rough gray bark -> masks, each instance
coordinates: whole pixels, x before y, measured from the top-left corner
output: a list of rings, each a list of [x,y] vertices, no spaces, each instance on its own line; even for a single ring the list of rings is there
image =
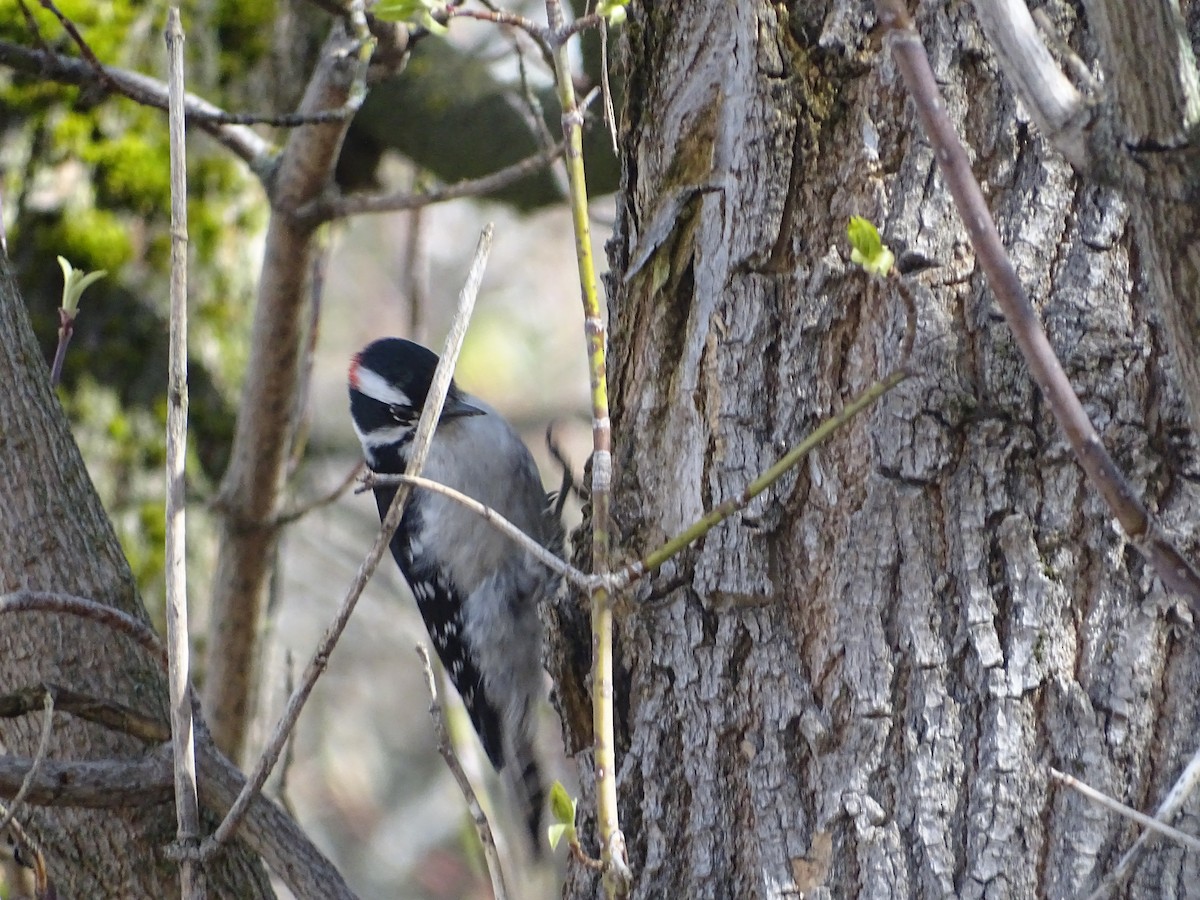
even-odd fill
[[[877,46],[863,4],[780,5],[683,0],[631,13],[623,153],[627,154],[613,265],[611,322],[617,513],[629,553],[640,554],[738,490],[820,420],[895,364],[905,315],[895,291],[872,284],[850,264],[844,226],[852,213],[873,219],[904,261],[936,264],[908,277],[918,298],[917,375],[816,454],[809,464],[642,587],[621,619],[620,796],[637,897],[1063,897],[1096,887],[1134,836],[1127,823],[1048,779],[1054,765],[1139,808],[1153,808],[1197,747],[1197,637],[1086,484],[1049,418],[982,280],[895,71]],[[1124,206],[1116,195],[1080,182],[1019,116],[967,6],[919,3],[916,22],[1015,263],[1090,414],[1118,463],[1194,560],[1197,462],[1180,393],[1172,379]],[[1138,866],[1128,897],[1196,897],[1197,860],[1162,844]],[[593,896],[597,883],[577,866],[566,896]]]
[[[146,614],[136,593],[133,578],[47,379],[48,375],[5,260],[0,258],[0,421],[0,595],[22,589],[55,591],[87,597],[144,619]],[[61,897],[116,898],[179,896],[179,872],[163,851],[174,838],[174,811],[170,801],[106,810],[29,807],[20,811],[21,822],[41,846]],[[92,695],[118,701],[165,722],[167,706],[166,676],[158,661],[132,641],[93,622],[61,616],[19,612],[0,619],[0,693],[48,682],[68,686]],[[56,716],[49,759],[61,762],[141,757],[146,749],[140,741],[66,715]],[[255,857],[238,844],[206,867],[213,891],[219,896],[274,897],[264,869]],[[34,716],[0,722],[0,745],[7,754],[33,756],[42,722]]]

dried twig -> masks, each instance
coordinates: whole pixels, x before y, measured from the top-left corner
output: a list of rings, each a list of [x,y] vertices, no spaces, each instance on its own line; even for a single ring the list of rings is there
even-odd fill
[[[45,761],[49,750],[49,742],[53,729],[54,697],[50,692],[45,692],[43,699],[44,716],[42,730],[37,750],[27,772],[23,778],[16,794],[8,804],[6,810],[4,804],[0,804],[0,833],[9,826],[37,776],[39,769]]]
[[[438,750],[452,774],[465,800],[481,844],[495,900],[507,900],[507,892],[496,844],[490,824],[479,802],[473,787],[456,753],[447,728],[438,694],[434,673],[428,650],[424,644],[418,643],[415,648],[422,661],[430,698],[429,712],[433,720],[438,743]]]
[[[337,486],[323,495],[295,507],[280,514],[276,520],[277,524],[282,527],[293,523],[315,510],[335,502],[351,488],[359,478],[365,466],[365,462],[359,461],[348,473]]]
[[[98,724],[111,730],[135,737],[149,744],[160,744],[170,739],[170,727],[160,719],[145,715],[120,703],[101,700],[90,695],[54,684],[47,683],[0,696],[0,718],[18,718],[44,707],[51,700],[56,711]]]
[[[272,146],[248,127],[237,125],[223,125],[213,120],[225,114],[218,107],[199,97],[187,94],[185,101],[187,116],[248,165],[263,180],[271,174]],[[0,63],[19,71],[35,75],[42,79],[77,85],[100,85],[102,80],[86,61],[59,54],[48,49],[31,49],[5,41],[0,41]],[[120,95],[140,104],[166,110],[168,103],[167,86],[162,82],[139,73],[108,66],[100,67]]]
[[[369,472],[364,476],[361,491],[377,486],[405,484],[423,488],[446,497],[474,512],[499,531],[517,543],[532,556],[552,571],[562,576],[582,590],[588,590],[596,584],[595,579],[560,559],[493,509],[470,497],[448,486],[426,478],[406,475],[391,475]]]
[[[1142,813],[1116,800],[1075,778],[1054,768],[1050,768],[1050,774],[1053,779],[1070,787],[1099,804],[1161,834],[1171,838],[1195,851],[1200,851],[1200,839],[1180,831],[1152,817]]]
[[[336,645],[367,583],[382,558],[399,523],[411,488],[401,486],[392,502],[375,543],[364,560],[340,605],[336,616],[323,635],[284,711],[245,785],[216,831],[205,843],[202,852],[206,855],[215,851],[232,837],[251,803],[261,790],[267,776],[275,764],[317,679],[326,668],[329,656]],[[478,291],[490,246],[493,228],[489,224],[482,235],[463,289],[460,293],[458,309],[435,373],[413,442],[413,448],[407,474],[420,475],[444,401]]]
[[[936,149],[936,159],[952,195],[979,262],[1025,360],[1058,425],[1091,484],[1120,523],[1131,543],[1146,557],[1166,587],[1186,597],[1194,614],[1200,614],[1200,574],[1156,526],[1148,511],[1104,447],[1067,378],[1009,258],[971,168],[970,161],[951,122],[923,46],[902,0],[875,0],[879,22],[887,32],[892,55],[915,104],[926,134]]]
[[[418,209],[422,207],[465,197],[484,196],[506,187],[538,171],[562,155],[565,147],[561,144],[540,150],[524,159],[488,175],[434,188],[420,193],[404,191],[374,194],[351,194],[331,198],[320,197],[310,206],[299,210],[299,216],[313,216],[315,221],[324,222],[361,214],[390,212]]]
[[[0,595],[0,614],[8,612],[37,612],[67,614],[89,619],[130,637],[151,653],[166,670],[167,664],[167,654],[156,632],[146,623],[122,611],[86,598],[54,592],[25,590]]]
[[[1192,794],[1200,780],[1200,750],[1196,751],[1178,779],[1155,811],[1154,818],[1158,821],[1166,823],[1178,812],[1187,798]],[[1100,900],[1125,882],[1142,853],[1157,837],[1158,832],[1154,830],[1143,831],[1122,857],[1117,865],[1096,890],[1089,896],[1087,900]]]
[[[169,8],[166,32],[169,104],[171,227],[171,264],[168,387],[167,392],[165,566],[168,645],[168,672],[178,844],[184,848],[193,847],[200,833],[190,675],[185,542],[185,468],[188,404],[187,365],[187,200],[184,109],[183,34],[178,7]],[[200,861],[184,856],[179,860],[183,900],[200,900],[206,896],[206,878]]]

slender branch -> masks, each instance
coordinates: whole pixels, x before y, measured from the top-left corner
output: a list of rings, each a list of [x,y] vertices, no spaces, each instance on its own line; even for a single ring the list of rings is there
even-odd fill
[[[0,755],[0,795],[9,795],[18,791],[22,785],[28,785],[25,803],[38,806],[58,806],[96,809],[147,806],[168,802],[172,794],[172,773],[168,749],[165,744],[140,757],[91,761],[62,762],[49,760],[37,765],[35,759]]]
[[[359,478],[365,467],[365,462],[360,462],[353,467],[336,487],[325,494],[307,502],[298,505],[293,508],[282,513],[277,517],[276,522],[280,527],[292,524],[315,510],[335,502],[349,490]]]
[[[218,107],[194,95],[186,95],[185,100],[186,115],[249,166],[261,179],[269,176],[273,151],[269,143],[246,126],[217,124],[211,117],[226,115]],[[100,77],[86,61],[62,55],[46,49],[33,50],[5,41],[0,41],[0,63],[42,79],[77,85],[103,85]],[[108,66],[100,67],[119,94],[140,104],[166,110],[168,105],[168,92],[165,84],[143,74]]]
[[[43,698],[44,715],[42,731],[36,752],[15,796],[7,805],[7,811],[0,804],[0,834],[4,831],[13,820],[21,804],[30,790],[40,768],[46,760],[49,748],[49,742],[53,729],[54,697],[50,692],[45,692]]]
[[[26,715],[44,706],[48,700],[52,701],[56,711],[98,724],[111,730],[133,736],[149,744],[159,744],[170,740],[170,727],[158,718],[145,715],[117,702],[106,701],[54,684],[47,683],[0,696],[0,718],[15,718]]]
[[[168,639],[168,678],[178,844],[185,848],[194,846],[200,835],[199,810],[190,682],[190,656],[187,607],[185,466],[188,406],[187,361],[187,205],[183,52],[184,35],[177,6],[169,8],[166,32],[169,104],[171,228],[171,266],[167,405],[165,547],[166,611]],[[182,897],[186,900],[201,900],[207,895],[206,878],[200,861],[185,857],[179,860]]]
[[[290,132],[269,190],[272,212],[267,231],[240,404],[228,465],[217,493],[220,516],[216,562],[213,574],[204,703],[217,744],[236,756],[244,752],[255,663],[260,647],[261,623],[280,530],[276,522],[281,506],[300,378],[299,359],[303,351],[313,253],[317,252],[316,225],[296,215],[296,211],[328,188],[347,126],[339,121]],[[310,112],[346,106],[363,91],[371,44],[362,16],[364,0],[355,0],[349,26],[335,22],[322,48],[317,64],[308,81],[299,109]]]
[[[848,402],[840,412],[825,420],[811,433],[747,486],[740,495],[723,502],[642,559],[615,573],[612,590],[619,591],[658,567],[723,521],[742,509],[840,429],[851,419],[872,405],[912,374],[902,368],[871,385]]]
[[[232,837],[276,762],[318,677],[322,674],[366,584],[380,562],[401,519],[411,488],[401,486],[397,491],[374,544],[368,553],[340,605],[336,616],[323,635],[252,773],[213,836],[205,841],[201,852],[207,856]],[[475,301],[490,248],[493,227],[489,224],[481,237],[464,287],[460,293],[458,309],[435,373],[413,442],[413,451],[406,474],[418,475],[424,465]]]
[[[1154,818],[1158,821],[1166,823],[1176,814],[1200,782],[1200,748],[1193,755],[1183,772],[1155,811]],[[1157,838],[1157,831],[1147,830],[1142,832],[1126,852],[1113,870],[1093,893],[1089,895],[1088,900],[1100,900],[1125,882],[1142,853]]]
[[[936,157],[983,270],[1016,341],[1058,425],[1085,474],[1119,522],[1132,543],[1146,557],[1166,587],[1185,596],[1194,614],[1200,614],[1200,575],[1154,524],[1147,510],[1104,447],[1073,390],[1010,261],[971,168],[970,161],[949,119],[925,51],[908,15],[903,0],[876,0],[879,21],[888,33],[891,50],[929,139],[936,149]]]
[[[115,92],[119,90],[117,86],[111,79],[89,45],[84,39],[73,22],[61,12],[51,0],[40,0],[41,6],[52,13],[57,19],[79,50],[84,59],[96,74],[98,79],[105,88]]]
[[[593,422],[591,550],[593,573],[609,572],[611,483],[612,479],[611,436],[606,375],[605,334],[591,244],[582,138],[583,115],[576,100],[571,74],[569,49],[561,39],[553,47],[556,88],[561,109],[571,207],[588,352]],[[618,815],[615,748],[612,596],[604,587],[596,587],[590,592],[593,648],[592,679],[594,758],[601,857],[605,867],[604,885],[609,898],[627,895],[631,877]],[[560,0],[546,0],[547,21],[552,35],[564,34],[564,13]]]
[[[446,497],[479,515],[482,519],[515,542],[549,569],[583,590],[590,590],[597,584],[596,580],[560,559],[493,509],[470,497],[448,486],[426,478],[403,475],[388,475],[368,471],[364,477],[360,491],[378,486],[404,484],[423,488]]]
[[[459,198],[482,196],[498,191],[540,170],[562,155],[564,148],[562,143],[542,150],[488,175],[434,188],[418,194],[402,191],[374,194],[353,194],[327,198],[319,198],[310,206],[299,210],[300,216],[313,216],[317,222],[325,222],[356,215],[411,210]]]
[[[555,39],[554,31],[541,26],[526,17],[504,10],[480,10],[461,7],[453,7],[447,10],[447,18],[469,18],[517,28],[529,34],[545,50],[553,46]]]
[[[1147,828],[1169,837],[1195,851],[1200,851],[1200,839],[1172,827],[1152,817],[1142,813],[1108,796],[1077,779],[1054,768],[1049,769],[1052,778],[1072,788],[1097,803],[1134,821]]]
[[[495,900],[507,900],[508,895],[493,833],[489,822],[479,802],[473,787],[455,751],[445,720],[436,685],[436,680],[428,650],[424,644],[418,643],[415,648],[422,661],[428,691],[430,696],[429,713],[433,720],[438,743],[438,750],[452,774],[465,800],[480,841]]]
[[[167,669],[167,655],[159,637],[149,625],[124,612],[89,599],[66,594],[42,591],[25,590],[0,595],[0,614],[8,612],[40,612],[72,615],[91,620],[130,637],[151,653]]]
[[[611,435],[606,378],[605,333],[592,254],[582,144],[582,115],[575,98],[567,46],[560,42],[554,49],[556,85],[562,113],[562,126],[567,146],[566,161],[587,340],[593,416],[592,500],[592,571],[607,573],[610,553]],[[604,887],[609,897],[625,896],[631,880],[623,835],[620,828],[617,801],[614,710],[613,627],[612,596],[602,587],[591,592],[593,653],[592,676],[594,755],[601,857],[605,865]],[[556,34],[562,30],[564,19],[561,0],[545,0],[549,27]]]
[[[87,762],[47,762],[40,766],[25,798],[28,804],[92,808],[145,807],[171,800],[173,777],[169,746],[164,744],[139,757]],[[296,897],[319,897],[323,900],[357,900],[339,873],[319,849],[314,846],[294,820],[266,798],[258,796],[250,808],[238,837],[262,859]],[[205,809],[219,815],[229,810],[244,780],[243,774],[218,751],[202,727],[198,729],[197,762],[200,775],[200,799]],[[33,765],[31,759],[0,756],[0,796],[15,793]],[[22,841],[36,849],[36,845],[22,837]]]
[[[1078,169],[1088,162],[1087,138],[1084,129],[1089,123],[1090,115],[1083,97],[1062,72],[1047,48],[1024,0],[973,0],[972,4],[990,43],[1000,59],[1001,69],[1012,79],[1018,93],[1041,131]]]

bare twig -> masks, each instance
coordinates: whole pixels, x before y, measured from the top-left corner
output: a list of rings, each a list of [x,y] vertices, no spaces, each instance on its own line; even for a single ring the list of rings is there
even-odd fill
[[[461,7],[453,7],[448,10],[448,18],[469,18],[517,28],[527,33],[546,51],[553,46],[555,36],[552,30],[541,26],[529,19],[508,11],[495,9],[491,10],[480,10]]]
[[[317,346],[319,338],[328,263],[331,252],[331,244],[327,228],[318,233],[314,240],[315,247],[311,264],[310,288],[308,302],[306,335],[301,353],[300,373],[290,429],[290,446],[286,476],[289,480],[295,473],[302,462],[311,424],[310,393]]]
[[[325,494],[307,502],[298,505],[280,514],[276,520],[278,525],[282,527],[293,523],[315,510],[335,502],[354,485],[365,467],[365,462],[359,461],[348,473],[336,487]]]
[[[38,612],[67,614],[95,621],[109,628],[129,636],[151,653],[166,670],[167,664],[166,652],[158,636],[149,625],[122,611],[86,598],[54,592],[23,590],[0,596],[0,614],[8,612]]]
[[[187,362],[187,200],[184,110],[183,33],[178,7],[170,7],[165,37],[168,61],[171,209],[171,270],[166,455],[165,569],[168,646],[168,675],[178,842],[183,848],[193,847],[200,834],[190,675],[185,544],[186,538],[185,464],[188,405]],[[185,856],[180,859],[181,892],[184,900],[202,900],[206,895],[206,877],[200,862]]]
[[[583,161],[583,114],[577,102],[571,74],[569,50],[564,42],[564,12],[560,0],[545,0],[549,29],[556,39],[553,50],[556,89],[561,109],[579,281],[583,306],[588,353],[593,422],[591,552],[593,573],[607,574],[610,563],[610,514],[612,471],[612,442],[607,391],[605,333],[591,243],[586,182]],[[603,882],[609,898],[627,895],[631,880],[624,837],[620,827],[617,801],[613,653],[613,597],[607,589],[595,586],[591,592],[593,733],[597,812],[601,855],[605,868]]]
[[[1196,851],[1200,851],[1200,839],[1180,831],[1152,817],[1142,813],[1114,799],[1079,780],[1054,768],[1050,768],[1050,774],[1053,779],[1070,787],[1099,804],[1148,828],[1158,832]]]
[[[1194,614],[1200,614],[1200,575],[1150,519],[1148,511],[1104,447],[1073,390],[1010,261],[970,165],[970,161],[952,125],[920,39],[901,0],[875,0],[880,24],[887,30],[892,53],[915,105],[927,135],[936,149],[936,159],[952,195],[979,262],[1025,360],[1056,421],[1088,479],[1120,523],[1131,543],[1146,557],[1166,587],[1186,597]]]
[[[609,130],[612,148],[614,155],[619,155],[617,125],[610,84],[608,28],[606,23],[602,18],[599,25],[601,40],[601,70],[604,118]]]
[[[295,733],[293,732],[285,744],[282,758],[279,768],[279,777],[276,793],[276,797],[280,805],[290,814],[296,816],[288,795],[288,778],[294,761],[295,749]],[[284,666],[284,687],[286,696],[290,696],[294,690],[295,684],[295,660],[290,648],[285,651]]]
[[[210,117],[225,115],[223,111],[207,101],[193,95],[187,95],[184,101],[188,116],[220,143],[249,165],[258,177],[265,178],[270,174],[273,151],[269,143],[246,126],[217,124]],[[36,75],[41,79],[79,85],[99,85],[101,79],[87,62],[44,49],[35,50],[0,40],[0,62],[16,70]],[[120,95],[140,104],[166,110],[168,104],[167,89],[164,83],[139,73],[108,66],[100,66]]]
[[[406,484],[432,491],[448,498],[474,512],[499,531],[521,546],[528,553],[552,571],[566,578],[569,582],[583,590],[588,590],[595,585],[595,579],[560,559],[493,509],[470,497],[448,486],[426,478],[406,475],[391,475],[369,472],[364,476],[362,490],[384,485]]]
[[[382,558],[399,523],[411,488],[401,487],[397,491],[374,544],[361,565],[331,624],[327,628],[248,780],[213,836],[205,842],[203,853],[211,853],[231,838],[275,763],[317,679],[326,668],[329,656],[336,645],[367,583]],[[420,475],[444,401],[478,291],[490,246],[493,228],[489,224],[482,235],[463,289],[460,293],[458,309],[436,370],[415,436],[407,474]]]
[[[414,194],[407,191],[375,194],[353,194],[332,198],[319,198],[310,206],[299,211],[300,216],[312,216],[316,221],[323,222],[366,213],[378,213],[411,210],[464,197],[482,196],[499,190],[536,172],[558,158],[565,150],[561,143],[553,147],[543,149],[524,159],[488,175],[434,188],[424,192]]]
[[[296,210],[327,190],[344,137],[345,123],[328,123],[291,132],[279,158],[270,193],[272,212],[267,231],[248,356],[229,462],[217,493],[220,516],[216,562],[212,580],[210,625],[204,703],[217,744],[237,757],[244,751],[267,590],[281,532],[276,520],[283,505],[283,488],[300,373],[297,361],[302,353],[312,257],[316,249],[316,224],[296,215]],[[307,85],[299,109],[309,112],[342,107],[362,91],[370,53],[370,39],[362,22],[363,0],[354,0],[349,32],[340,22],[333,26]]]
[[[44,706],[48,700],[52,701],[56,712],[65,713],[84,720],[93,722],[114,731],[133,736],[149,744],[158,744],[170,740],[170,727],[158,718],[145,715],[117,702],[107,701],[61,686],[47,683],[0,696],[0,718],[15,718],[26,715]]]
[[[45,761],[48,753],[49,743],[53,728],[54,698],[50,692],[45,692],[43,699],[44,715],[42,731],[36,752],[15,796],[7,805],[7,809],[0,803],[0,833],[9,826],[37,776],[38,771]]]
[[[1200,750],[1196,751],[1178,779],[1155,811],[1154,819],[1167,824],[1195,789],[1200,780]],[[1151,830],[1143,831],[1126,852],[1113,870],[1093,893],[1089,895],[1088,900],[1100,900],[1125,882],[1142,853],[1157,837],[1158,832]]]
[[[50,383],[52,387],[59,386],[67,350],[73,336],[74,328],[74,313],[60,307],[58,311],[60,323],[58,328],[56,350],[51,366]]]
[[[117,759],[65,762],[47,761],[35,766],[36,760],[24,757],[0,756],[0,794],[7,795],[27,785],[26,804],[37,806],[61,806],[96,809],[151,805],[170,801],[172,789],[172,771],[167,748],[164,744],[142,756]]]
[[[418,643],[415,649],[421,658],[430,697],[429,712],[433,720],[438,743],[438,750],[452,774],[465,800],[478,836],[491,882],[495,900],[508,900],[499,856],[490,824],[479,802],[473,787],[456,753],[448,731],[439,699],[434,672],[428,650],[423,643]]]
[[[47,760],[32,779],[25,803],[47,806],[69,806],[90,808],[143,807],[167,801],[171,796],[173,777],[169,746],[164,744],[139,757],[111,760],[61,763]],[[319,897],[323,900],[357,900],[339,873],[321,851],[313,845],[293,819],[266,798],[258,796],[251,806],[238,837],[256,852],[296,897]],[[243,774],[218,751],[201,725],[197,733],[197,761],[200,774],[200,799],[205,809],[219,815],[229,810],[244,782]],[[15,794],[33,764],[31,759],[0,756],[0,794]],[[37,846],[21,832],[21,840],[36,851]]]
[[[101,84],[108,90],[119,91],[118,87],[111,79],[98,59],[73,22],[60,11],[51,0],[40,0],[42,7],[49,11],[54,15],[80,51],[84,59],[93,70]]]
[[[613,574],[612,590],[620,591],[649,572],[655,569],[733,514],[744,508],[755,498],[801,461],[813,450],[827,440],[852,418],[872,405],[909,376],[908,370],[900,369],[871,385],[851,400],[835,415],[825,420],[810,434],[752,482],[737,497],[731,498],[711,509],[702,517],[641,560]]]

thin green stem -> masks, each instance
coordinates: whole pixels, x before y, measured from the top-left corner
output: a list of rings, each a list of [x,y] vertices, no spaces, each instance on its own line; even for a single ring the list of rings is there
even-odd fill
[[[609,519],[611,480],[611,432],[606,380],[605,333],[591,244],[582,144],[583,117],[575,96],[564,29],[564,15],[560,0],[546,0],[548,26],[555,39],[552,46],[558,98],[562,112],[562,125],[566,148],[565,156],[585,324],[590,375],[593,421],[592,486],[592,572],[608,572],[611,546]],[[606,589],[597,585],[591,592],[593,657],[592,674],[594,751],[598,821],[606,893],[612,898],[627,893],[630,878],[618,815],[613,700],[613,626],[612,597]]]
[[[748,485],[742,493],[721,503],[642,559],[615,574],[614,590],[621,590],[630,583],[659,567],[672,557],[748,504],[806,457],[813,450],[827,440],[857,414],[871,406],[910,375],[907,370],[901,369],[874,383],[847,403],[840,412],[826,420],[804,439]]]

